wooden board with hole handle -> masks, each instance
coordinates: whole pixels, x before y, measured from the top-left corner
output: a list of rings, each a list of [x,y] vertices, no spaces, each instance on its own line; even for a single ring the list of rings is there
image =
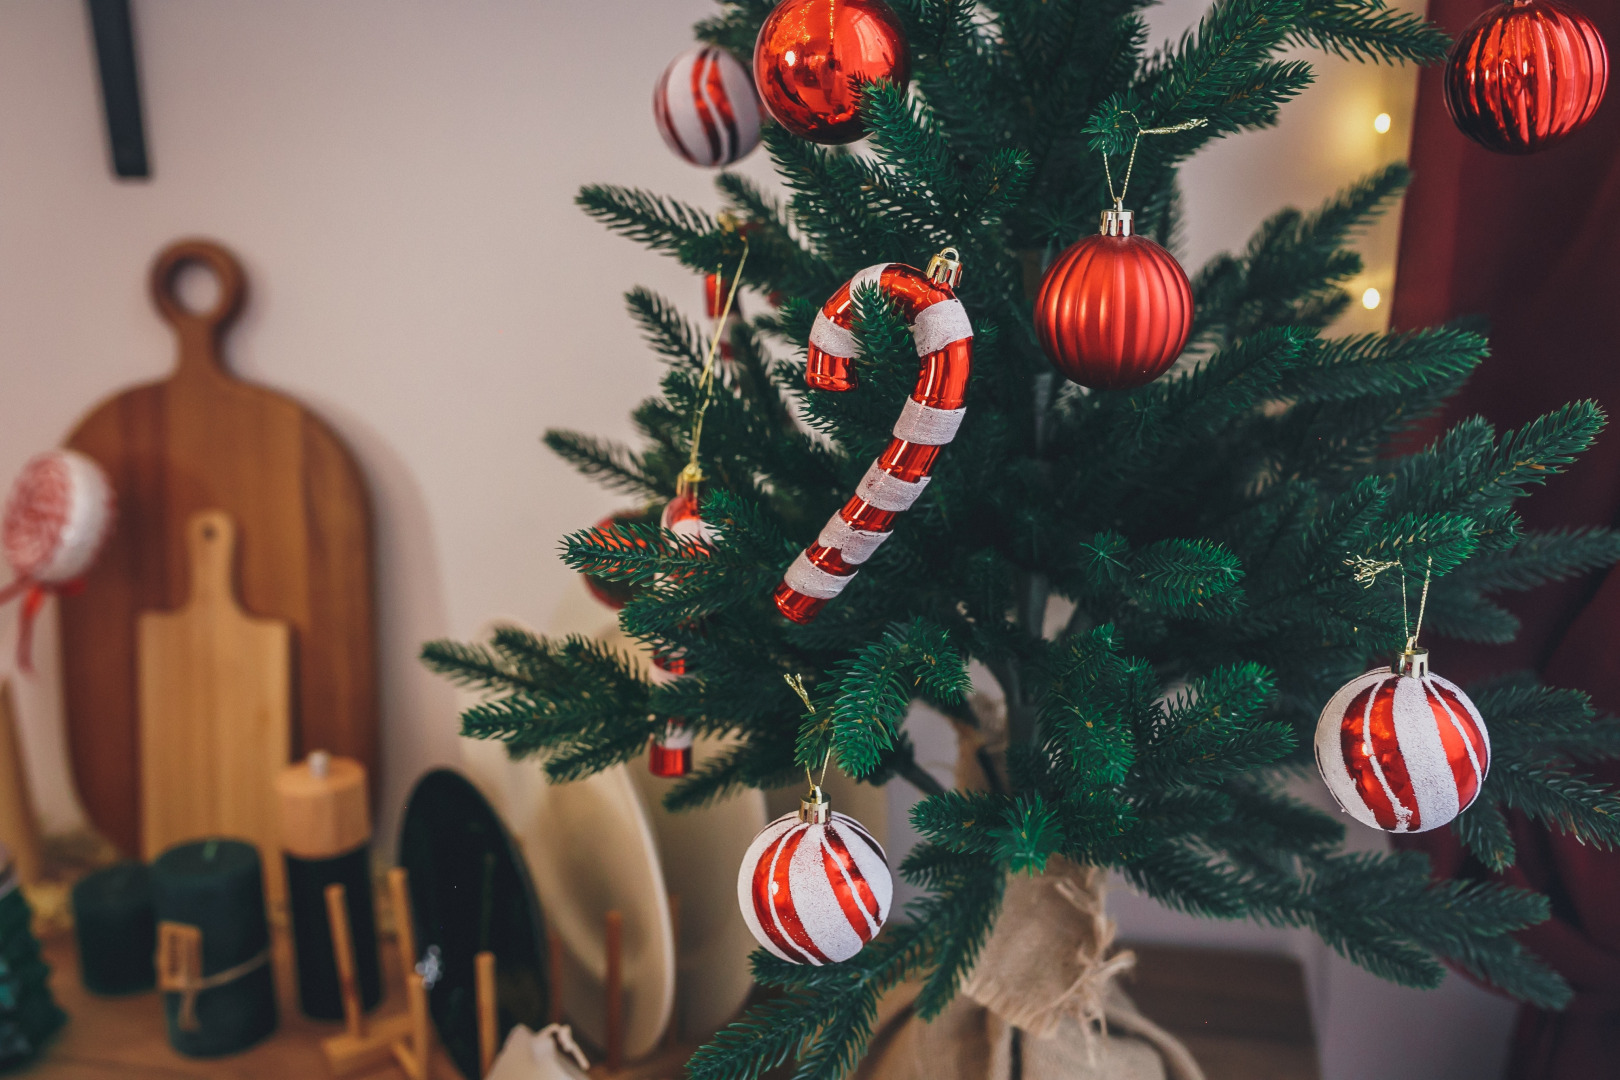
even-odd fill
[[[122,392],[90,412],[66,441],[104,466],[119,499],[116,530],[80,593],[62,600],[60,626],[66,723],[75,780],[91,821],[124,852],[132,857],[142,852],[140,738],[137,720],[136,629],[138,612],[179,610],[191,588],[186,523],[198,511],[222,509],[236,525],[238,597],[245,613],[289,623],[292,637],[291,755],[296,758],[318,748],[357,759],[377,776],[377,721],[371,527],[368,499],[359,470],[345,447],[323,422],[287,395],[234,379],[221,363],[220,338],[244,301],[245,277],[236,258],[216,243],[193,239],[172,245],[156,258],[149,277],[153,301],[178,338],[178,364],[169,378]],[[210,269],[220,288],[212,310],[192,313],[175,295],[175,274],[188,262]]]
[[[177,843],[223,836],[246,840],[259,845],[268,893],[273,902],[283,896],[281,848],[273,780],[290,760],[291,631],[286,621],[248,616],[236,602],[234,584],[236,529],[228,513],[215,510],[193,514],[185,532],[191,567],[189,591],[184,605],[175,611],[142,611],[137,620],[137,689],[141,761],[142,858],[150,861]]]

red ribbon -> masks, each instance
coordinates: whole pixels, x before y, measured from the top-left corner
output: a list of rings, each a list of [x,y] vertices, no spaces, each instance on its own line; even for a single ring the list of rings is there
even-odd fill
[[[68,596],[81,592],[86,585],[83,577],[55,586],[41,583],[23,576],[0,590],[0,604],[4,604],[19,595],[23,596],[19,614],[17,660],[18,670],[28,674],[33,674],[32,653],[32,635],[35,621],[49,595]]]

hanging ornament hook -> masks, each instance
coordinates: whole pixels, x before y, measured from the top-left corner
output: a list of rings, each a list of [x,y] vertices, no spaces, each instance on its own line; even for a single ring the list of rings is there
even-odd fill
[[[704,476],[700,464],[700,448],[704,417],[713,396],[715,358],[739,289],[743,271],[749,254],[747,235],[741,233],[733,215],[723,214],[720,221],[722,231],[737,235],[741,241],[742,251],[723,306],[707,348],[698,386],[698,400],[694,410],[689,460],[677,479],[677,494],[695,498],[698,485],[702,483]]]
[[[830,811],[830,802],[826,799],[822,787],[830,759],[831,747],[829,743],[823,754],[819,778],[813,777],[810,766],[806,763],[805,768],[808,791],[801,799],[800,818],[807,823],[817,824],[826,822]],[[825,726],[809,697],[801,676],[794,674],[784,674],[784,679],[802,701],[809,714]]]
[[[1105,211],[1102,231],[1110,235],[1130,235],[1130,212],[1124,209],[1124,200],[1133,171],[1141,138],[1145,135],[1153,136],[1174,134],[1202,127],[1209,123],[1205,118],[1199,118],[1172,125],[1153,128],[1143,128],[1134,112],[1122,110],[1120,115],[1129,116],[1138,127],[1132,141],[1125,173],[1119,191],[1115,193],[1107,152],[1102,153],[1103,164],[1109,193],[1114,205],[1111,211]],[[1123,233],[1110,232],[1109,213],[1123,216]]]

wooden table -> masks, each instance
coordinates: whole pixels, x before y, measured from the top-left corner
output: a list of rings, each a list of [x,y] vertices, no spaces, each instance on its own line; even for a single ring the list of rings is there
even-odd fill
[[[1284,956],[1207,949],[1129,944],[1138,956],[1137,970],[1124,984],[1143,1013],[1184,1041],[1210,1080],[1319,1080],[1314,1039],[1302,972],[1297,962]],[[276,1034],[242,1054],[212,1059],[188,1059],[169,1048],[160,997],[156,992],[109,998],[89,994],[79,983],[76,951],[71,935],[55,935],[43,943],[54,995],[71,1019],[38,1062],[17,1074],[30,1080],[318,1080],[329,1076],[318,1041],[341,1030],[341,1023],[310,1021],[291,1006],[290,987],[281,987],[281,1019]],[[614,1075],[595,1067],[591,1076],[606,1080],[676,1080],[694,1047],[677,1045]],[[373,1016],[402,1008],[396,950],[384,947],[385,999]],[[434,1075],[439,1080],[454,1080],[461,1075],[440,1051]],[[403,1071],[389,1065],[356,1080],[403,1080]]]

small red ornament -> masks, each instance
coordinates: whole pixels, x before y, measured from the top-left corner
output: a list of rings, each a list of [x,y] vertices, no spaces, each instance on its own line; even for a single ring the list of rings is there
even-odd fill
[[[760,119],[758,103],[747,68],[728,52],[715,46],[701,45],[683,52],[670,63],[656,84],[653,98],[654,116],[660,132],[669,148],[691,164],[702,166],[725,166],[741,159],[754,149],[760,139]]]
[[[1363,824],[1388,832],[1424,832],[1447,824],[1470,805],[1478,795],[1490,765],[1490,744],[1484,721],[1470,699],[1454,684],[1428,671],[1428,651],[1415,648],[1400,655],[1394,668],[1379,668],[1354,679],[1335,694],[1319,717],[1315,740],[1316,761],[1325,782],[1341,808]]]
[[[633,587],[626,582],[613,580],[585,573],[585,584],[594,597],[610,608],[620,610],[628,603],[633,594]],[[607,546],[627,550],[632,543],[609,531],[613,525],[640,523],[648,516],[639,511],[623,511],[609,516],[595,524],[590,531]],[[636,540],[633,546],[641,548],[648,547],[644,541]]]
[[[680,778],[689,774],[692,767],[693,735],[684,717],[666,718],[664,730],[652,738],[649,750],[649,770],[653,775],[665,778]],[[661,517],[661,526],[685,539],[708,542],[712,537],[711,530],[701,517],[698,481],[684,471],[678,482],[676,497],[666,504]],[[687,674],[686,660],[681,652],[664,652],[653,655],[653,682],[665,682]]]
[[[1590,120],[1601,102],[1607,83],[1607,54],[1603,40],[1592,20],[1557,0],[1510,0],[1488,10],[1458,36],[1445,71],[1445,102],[1455,123],[1466,136],[1488,149],[1507,154],[1528,154],[1553,146]]]
[[[1190,332],[1194,307],[1188,277],[1172,255],[1149,238],[1134,234],[1132,212],[1117,208],[1103,212],[1100,233],[1083,238],[1063,252],[1044,273],[1035,304],[1035,327],[1041,347],[1053,364],[1070,380],[1093,389],[1125,389],[1147,384],[1167,370],[1181,353]]]
[[[738,900],[745,921],[758,943],[774,955],[792,963],[820,966],[845,961],[857,954],[885,923],[892,903],[893,882],[882,847],[855,819],[831,811],[819,788],[813,788],[797,812],[780,816],[755,837],[744,857],[738,875]]]
[[[947,248],[931,260],[926,273],[904,264],[879,264],[860,271],[826,302],[814,321],[809,340],[806,383],[814,389],[841,392],[853,389],[857,381],[851,363],[858,350],[851,328],[855,316],[854,293],[865,286],[876,286],[896,303],[909,323],[920,362],[918,380],[895,425],[888,446],[867,471],[850,500],[829,519],[816,540],[788,568],[772,596],[780,612],[795,623],[810,623],[830,599],[837,596],[890,533],[897,514],[910,508],[928,482],[941,449],[953,440],[965,414],[964,400],[972,362],[973,330],[965,309],[953,292],[962,271],[956,249]]]
[[[23,596],[18,641],[18,667],[25,672],[32,672],[31,653],[32,626],[48,594],[76,593],[112,531],[116,509],[114,495],[105,472],[93,459],[72,450],[56,450],[37,455],[24,466],[7,497],[0,532],[0,547],[16,578],[0,592],[0,604],[19,595]]]
[[[791,133],[815,143],[832,144],[850,143],[864,135],[865,125],[859,114],[862,83],[886,80],[901,88],[909,83],[909,50],[900,20],[883,0],[783,0],[764,21],[756,41],[753,63],[754,80],[760,97],[770,115]]]
[[[742,321],[740,302],[734,298],[728,313],[726,309],[726,302],[731,289],[731,280],[716,272],[711,272],[705,276],[704,285],[705,313],[710,320],[719,320],[724,313],[726,317],[717,352],[717,360],[720,364],[719,376],[723,384],[730,385],[734,372],[734,351],[731,339],[733,331]]]

